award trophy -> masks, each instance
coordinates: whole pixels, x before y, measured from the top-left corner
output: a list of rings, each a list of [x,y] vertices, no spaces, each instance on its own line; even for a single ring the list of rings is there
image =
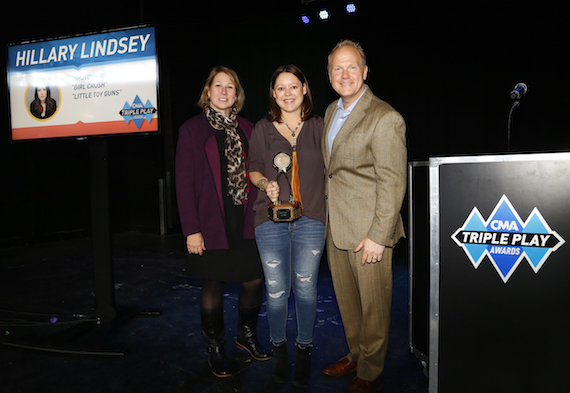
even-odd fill
[[[301,217],[302,213],[301,202],[294,202],[294,197],[292,191],[290,192],[290,200],[286,202],[277,200],[268,204],[268,213],[270,219],[276,222],[288,222],[293,221]],[[291,167],[292,161],[290,155],[282,152],[275,155],[273,162],[274,168],[278,170],[278,173],[276,181],[278,181],[280,175],[284,174],[290,188],[291,189],[291,185],[286,175],[287,170]]]

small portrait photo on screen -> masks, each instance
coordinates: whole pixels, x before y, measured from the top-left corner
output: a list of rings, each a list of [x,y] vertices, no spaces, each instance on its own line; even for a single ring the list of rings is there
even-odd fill
[[[56,115],[60,105],[60,92],[58,87],[51,86],[40,82],[33,85],[28,86],[25,94],[26,98],[27,109],[32,117],[38,120],[47,120]]]

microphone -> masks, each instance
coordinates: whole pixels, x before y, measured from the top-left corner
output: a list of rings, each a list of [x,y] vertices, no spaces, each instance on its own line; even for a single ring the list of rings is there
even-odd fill
[[[510,98],[514,100],[518,100],[522,98],[522,96],[526,94],[528,90],[528,86],[523,82],[518,82],[513,88],[511,92],[510,93]]]

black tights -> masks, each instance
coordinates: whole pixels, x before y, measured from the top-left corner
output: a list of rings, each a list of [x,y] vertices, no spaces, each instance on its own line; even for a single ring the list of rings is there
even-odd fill
[[[200,305],[200,309],[211,311],[222,308],[223,304],[224,286],[225,283],[220,281],[204,280],[202,286]],[[251,281],[241,283],[239,298],[239,306],[245,308],[251,308],[261,305],[263,293],[263,279],[259,278]]]

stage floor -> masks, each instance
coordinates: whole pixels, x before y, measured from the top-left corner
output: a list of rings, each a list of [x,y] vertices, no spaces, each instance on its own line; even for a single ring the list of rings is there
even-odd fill
[[[211,374],[206,362],[205,344],[201,334],[198,301],[201,284],[186,273],[187,261],[182,238],[180,234],[161,236],[131,232],[112,235],[114,303],[118,314],[114,321],[100,324],[88,321],[95,305],[92,240],[90,236],[0,249],[0,319],[2,338],[0,349],[0,390],[5,393],[51,391],[91,393],[110,392],[196,393],[205,392],[283,393],[297,391],[290,382],[278,387],[271,382],[272,362],[251,362],[234,345],[236,331],[238,285],[227,283],[225,302],[226,350],[232,357],[240,371],[229,378],[219,379]],[[384,379],[384,393],[427,393],[427,382],[422,365],[409,349],[408,295],[409,289],[406,243],[398,246],[394,263],[394,285],[391,330]],[[315,329],[310,392],[343,392],[353,378],[332,379],[320,374],[324,365],[345,355],[348,350],[327,264],[323,259],[319,275],[317,319]],[[294,340],[296,328],[294,308],[291,298],[288,328],[289,358],[293,362],[295,357]],[[270,347],[264,304],[260,314],[258,332],[260,341]],[[159,315],[140,315],[144,311],[158,311]],[[291,377],[295,367],[290,364]]]

